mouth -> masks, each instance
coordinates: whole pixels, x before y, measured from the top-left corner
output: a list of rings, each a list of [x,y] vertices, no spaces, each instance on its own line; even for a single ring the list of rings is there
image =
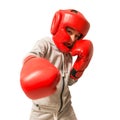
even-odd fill
[[[70,49],[73,47],[73,44],[68,43],[64,43],[65,46]]]

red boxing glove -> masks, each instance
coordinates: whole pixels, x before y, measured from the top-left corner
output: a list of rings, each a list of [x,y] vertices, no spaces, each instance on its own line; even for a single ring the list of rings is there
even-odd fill
[[[70,75],[70,77],[76,80],[81,77],[81,76],[83,73],[85,69],[88,65],[90,61],[93,54],[93,45],[91,41],[89,40],[80,40],[76,41],[72,49],[71,48],[71,52],[70,52],[72,56],[78,55],[76,56],[78,56],[72,68]]]
[[[52,64],[47,60],[43,58],[41,58],[34,56],[29,56],[25,59],[24,64],[22,68],[20,76],[20,80],[21,86],[23,90],[26,95],[27,96],[31,99],[37,99],[42,98],[48,96],[52,94],[56,91],[56,86],[60,79],[60,74],[58,69]]]

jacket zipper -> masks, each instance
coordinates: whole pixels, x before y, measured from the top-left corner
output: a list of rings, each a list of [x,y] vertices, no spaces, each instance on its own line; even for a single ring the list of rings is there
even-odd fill
[[[63,99],[62,95],[63,97],[64,85],[65,85],[64,76],[62,80],[63,81],[62,90],[60,95],[60,99],[61,103],[60,107],[58,111],[59,113],[61,110],[63,105],[63,101],[62,97]]]

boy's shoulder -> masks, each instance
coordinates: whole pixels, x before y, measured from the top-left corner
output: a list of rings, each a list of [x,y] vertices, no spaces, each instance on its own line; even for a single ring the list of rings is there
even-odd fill
[[[38,42],[43,43],[50,44],[48,43],[53,43],[53,41],[51,37],[44,37],[40,39],[39,38]]]

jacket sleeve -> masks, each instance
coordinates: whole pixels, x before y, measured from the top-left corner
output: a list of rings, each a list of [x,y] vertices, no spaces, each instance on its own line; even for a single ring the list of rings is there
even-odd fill
[[[76,83],[78,81],[76,80],[75,80],[71,78],[70,77],[68,84],[70,86]]]
[[[27,55],[27,56],[30,55],[35,55],[39,57],[44,57],[46,53],[48,48],[47,41],[44,39],[40,39],[42,40],[38,40],[35,44],[32,49]]]

